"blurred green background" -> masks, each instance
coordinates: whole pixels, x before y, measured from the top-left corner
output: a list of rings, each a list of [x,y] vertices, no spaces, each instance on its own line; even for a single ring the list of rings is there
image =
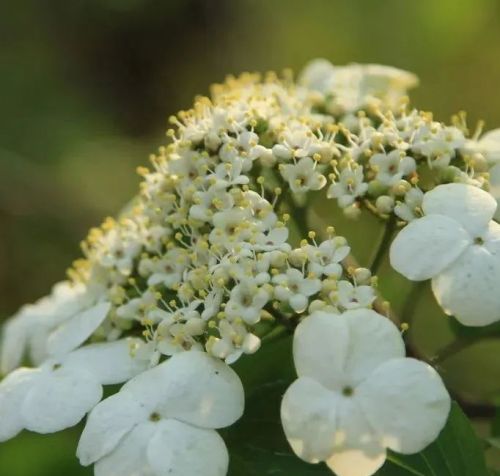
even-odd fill
[[[132,0],[3,0],[0,4],[0,318],[9,316],[21,305],[47,293],[54,282],[63,278],[67,265],[79,255],[78,244],[90,226],[115,213],[137,189],[136,166],[147,162],[147,154],[163,142],[167,116],[190,105],[193,95],[207,92],[209,83],[222,80],[226,74],[248,70],[299,69],[309,60],[320,55],[335,63],[372,62],[393,65],[413,71],[421,78],[421,87],[412,95],[416,106],[434,111],[439,119],[447,120],[451,114],[465,108],[473,121],[484,118],[489,128],[500,127],[500,1],[494,0]],[[73,457],[78,431],[45,437],[27,434],[0,446],[0,475],[5,476],[73,476],[93,473],[79,468]],[[500,340],[480,338],[477,344],[450,360],[442,372],[450,385],[465,399],[480,403],[497,401],[500,396]],[[446,318],[435,318],[435,307],[430,299],[408,336],[428,356],[452,337],[452,327]],[[354,226],[335,222],[339,231],[351,236],[362,261],[367,238]],[[396,301],[407,289],[397,280],[387,280],[384,291]]]

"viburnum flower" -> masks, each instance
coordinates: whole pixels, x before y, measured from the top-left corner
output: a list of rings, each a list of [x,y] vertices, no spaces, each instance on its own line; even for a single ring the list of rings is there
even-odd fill
[[[325,186],[326,182],[326,178],[316,170],[317,163],[311,157],[304,157],[294,164],[281,165],[280,169],[283,177],[289,184],[292,191],[297,193],[304,192],[311,190],[319,190]]]
[[[220,323],[219,327],[221,338],[212,338],[207,345],[207,350],[210,354],[223,360],[229,365],[235,362],[240,358],[242,354],[253,354],[261,347],[261,339],[248,331],[241,321],[235,320],[233,323],[223,319]]]
[[[225,312],[229,320],[240,318],[248,324],[256,324],[260,319],[260,315],[263,308],[268,301],[270,297],[268,290],[264,286],[259,286],[255,279],[247,277],[241,281],[232,289],[229,300],[226,305]]]
[[[351,205],[355,202],[356,198],[360,197],[366,193],[368,189],[368,184],[364,180],[363,169],[357,166],[352,169],[348,168],[343,169],[340,174],[337,182],[332,183],[329,188],[327,194],[328,198],[337,198],[339,207],[345,208]]]
[[[412,148],[416,152],[426,157],[431,168],[443,168],[448,166],[456,154],[456,150],[464,146],[466,142],[462,131],[455,127],[447,127],[443,128],[437,127],[437,123],[425,124],[416,131]]]
[[[500,294],[497,289],[500,278],[500,225],[492,221],[497,205],[493,197],[486,192],[474,186],[462,184],[441,185],[426,193],[423,199],[422,208],[425,216],[411,222],[401,231],[392,244],[390,251],[390,260],[393,267],[407,278],[414,281],[432,279],[432,289],[437,300],[447,314],[454,315],[463,325],[480,326],[489,324],[500,319]]]
[[[84,290],[84,286],[72,286],[67,282],[62,282],[55,285],[50,295],[40,299],[36,303],[23,306],[17,313],[5,323],[2,336],[1,373],[6,374],[18,367],[21,363],[27,351],[31,360],[36,364],[40,363],[47,357],[47,340],[48,336],[60,322],[70,315],[81,310],[82,305],[80,297]]]
[[[369,308],[372,304],[376,297],[374,289],[370,286],[366,285],[360,285],[356,286],[349,282],[344,280],[338,282],[338,287],[336,295],[336,299],[341,306],[346,310],[364,307]]]
[[[340,315],[321,312],[315,312],[301,323],[295,331],[293,349],[295,366],[299,378],[290,386],[283,398],[281,409],[282,422],[286,436],[295,453],[303,460],[310,463],[324,462],[339,476],[371,476],[382,466],[386,458],[386,448],[405,454],[417,453],[433,441],[444,426],[450,409],[450,398],[439,376],[429,365],[411,358],[405,358],[405,347],[398,328],[386,318],[371,310],[349,310]]]
[[[471,141],[465,145],[466,152],[478,152],[483,155],[486,160],[491,164],[495,164],[500,162],[500,129],[495,129],[485,133],[479,140],[475,141]]]
[[[289,268],[285,273],[275,276],[273,280],[277,285],[275,289],[275,297],[282,302],[286,302],[297,312],[302,312],[306,309],[308,302],[308,298],[318,292],[321,288],[321,281],[314,277],[307,277],[298,269]]]
[[[98,404],[90,414],[76,453],[84,466],[95,463],[95,476],[135,475],[142,476],[226,476],[229,456],[224,442],[214,429],[229,426],[242,416],[244,405],[244,396],[242,384],[234,371],[221,361],[196,350],[175,355],[167,361],[129,381],[118,393]]]
[[[19,366],[27,351],[33,363],[38,364],[42,362],[51,354],[66,353],[76,348],[90,336],[105,318],[109,310],[109,303],[100,303],[92,306],[93,296],[85,286],[77,285],[71,285],[67,282],[61,282],[54,286],[51,294],[33,304],[26,305],[13,317],[7,322],[2,339],[1,372],[6,374]]]
[[[405,155],[402,151],[396,149],[388,153],[389,154],[383,153],[374,154],[370,159],[370,164],[376,171],[376,180],[386,186],[392,186],[405,176],[409,175],[415,171],[416,167],[416,163],[414,159]]]
[[[342,273],[341,261],[345,259],[350,252],[350,248],[347,244],[347,241],[341,237],[335,237],[337,238],[325,240],[318,245],[309,245],[306,247],[306,251],[309,261],[309,272],[317,276],[325,275],[339,277]]]
[[[418,188],[413,187],[405,193],[404,202],[399,202],[395,205],[394,209],[394,213],[400,218],[405,221],[409,222],[413,220],[422,216],[422,212],[421,208],[424,195],[424,193]]]
[[[75,425],[102,399],[103,385],[117,384],[128,380],[145,369],[148,361],[132,357],[130,350],[135,341],[131,339],[107,343],[89,345],[74,351],[61,358],[52,358],[46,361],[38,368],[20,368],[8,375],[0,384],[0,442],[16,436],[23,428],[40,433],[52,433]]]

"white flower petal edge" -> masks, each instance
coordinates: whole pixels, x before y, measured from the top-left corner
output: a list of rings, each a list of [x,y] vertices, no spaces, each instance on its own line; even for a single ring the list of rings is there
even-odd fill
[[[136,396],[137,400],[148,406],[167,418],[173,418],[203,428],[222,428],[231,425],[242,416],[244,405],[244,392],[242,384],[238,376],[227,364],[200,351],[193,350],[175,355],[167,361],[127,382],[123,387],[122,392],[130,393]]]
[[[500,206],[498,206],[500,203],[500,163],[495,164],[489,171],[490,177],[489,181],[490,183],[490,194],[494,197],[497,202],[497,208],[494,217],[498,222],[500,219]],[[500,140],[499,142],[499,151],[500,149]]]
[[[60,369],[48,370],[40,373],[22,401],[21,412],[26,429],[40,433],[52,433],[76,425],[84,416],[93,407],[101,400],[103,391],[102,386],[91,373],[83,369],[67,367],[63,365]]]
[[[159,476],[166,474],[173,476],[217,476],[225,475],[228,469],[229,459],[227,448],[223,440],[215,430],[203,429],[174,420],[166,420],[159,423],[157,431],[151,439],[147,449],[147,456],[154,473]]]
[[[77,455],[82,465],[87,466],[97,461],[110,453],[129,432],[142,421],[147,421],[150,415],[147,406],[137,400],[133,394],[124,392],[120,392],[107,398],[94,408],[88,417],[86,425],[78,446]]]
[[[310,463],[316,463],[327,460],[331,456],[337,428],[336,419],[335,395],[315,380],[308,377],[301,377],[292,384],[284,395],[281,407],[281,418],[286,436],[291,447],[300,458]]]
[[[493,217],[496,209],[496,202],[490,194],[477,187],[465,184],[455,183],[440,185],[425,194],[423,199],[422,208],[426,215],[444,215],[455,220],[459,223],[473,236],[477,233],[481,233]]]
[[[24,423],[19,410],[19,404],[26,392],[30,387],[33,379],[38,371],[31,369],[20,369],[6,377],[0,384],[0,442],[6,441],[14,437],[24,429]]]
[[[98,461],[94,468],[94,476],[120,476],[124,475],[145,476],[155,476],[147,457],[147,447],[149,442],[156,432],[156,426],[151,422],[145,422],[138,425],[125,435],[115,450]]]
[[[377,470],[381,468],[385,462],[386,458],[386,451],[377,445],[372,448],[362,450],[354,449],[350,449],[339,452],[335,454],[326,461],[327,466],[339,476],[362,476],[374,474]]]
[[[313,463],[324,461],[339,476],[371,476],[385,462],[386,448],[405,453],[417,453],[436,438],[446,422],[450,407],[450,398],[438,374],[427,364],[404,357],[404,344],[397,328],[386,318],[370,310],[356,310],[339,314],[313,313],[298,326],[294,342],[294,358],[299,378],[285,393],[281,408],[282,422],[286,436],[295,453],[305,461]],[[337,336],[331,342],[326,337]],[[327,371],[330,364],[331,374]]]
[[[75,349],[87,340],[101,324],[108,314],[111,307],[110,302],[102,302],[74,316],[59,327],[48,337],[48,348],[51,355],[58,355],[65,354]]]
[[[500,276],[500,256],[494,256],[483,246],[472,246],[451,266],[432,280],[432,289],[437,301],[446,313],[455,316],[458,321],[467,326],[483,326],[491,324],[500,319],[500,294],[499,290]]]
[[[393,268],[409,279],[416,281],[432,279],[432,289],[437,301],[446,313],[455,316],[462,324],[472,326],[484,326],[500,320],[500,295],[496,291],[500,276],[500,226],[492,220],[496,207],[496,202],[490,194],[472,185],[455,183],[438,186],[424,195],[423,206],[426,216],[412,221],[395,238],[390,249],[390,261]]]
[[[370,422],[382,439],[384,446],[400,453],[409,454],[415,453],[420,451],[436,439],[446,422],[450,409],[450,399],[447,391],[441,379],[435,370],[426,363],[410,358],[394,359],[383,364],[372,373],[359,387],[357,391],[357,397],[364,412]]]
[[[49,433],[59,431],[77,424],[102,398],[102,385],[120,383],[129,379],[146,368],[147,363],[131,356],[129,351],[131,340],[122,340],[116,342],[90,345],[79,349],[60,359],[50,359],[38,368],[33,369],[21,368],[11,373],[0,384],[0,441],[11,439],[24,428],[41,433]]]
[[[0,361],[0,372],[5,375],[20,366],[24,356],[28,353],[31,361],[36,365],[42,363],[47,357],[47,340],[50,333],[60,324],[82,310],[85,306],[89,298],[89,294],[83,285],[75,285],[64,281],[54,285],[51,294],[38,300],[36,303],[23,306],[16,314],[7,321],[2,334]]]
[[[405,356],[404,344],[396,327],[387,319],[379,320],[380,315],[374,311],[366,309],[358,309],[344,312],[341,316],[332,319],[332,314],[319,311],[309,318],[301,322],[295,331],[293,349],[295,366],[299,377],[309,377],[333,389],[340,390],[346,385],[356,385],[382,363],[389,359]]]
[[[422,218],[412,221],[401,231],[393,242],[390,249],[390,261],[393,268],[407,278],[414,281],[427,280],[441,272],[459,256],[472,241],[469,235],[457,221],[442,215],[429,215]]]
[[[90,414],[76,453],[83,465],[95,464],[95,476],[110,476],[126,474],[137,474],[143,476],[161,476],[167,474],[175,476],[194,476],[200,474],[211,476],[225,476],[228,465],[228,457],[225,445],[215,429],[230,425],[242,416],[244,405],[244,394],[242,385],[236,373],[226,364],[202,352],[192,351],[173,355],[169,360],[131,380],[118,393],[98,404]]]

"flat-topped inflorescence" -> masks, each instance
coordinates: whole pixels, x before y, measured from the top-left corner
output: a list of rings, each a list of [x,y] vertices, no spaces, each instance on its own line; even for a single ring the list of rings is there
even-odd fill
[[[2,355],[2,372],[8,373],[20,366],[27,352],[32,362],[49,372],[46,362],[73,362],[80,346],[106,346],[115,341],[128,344],[129,356],[139,362],[125,379],[172,356],[187,351],[202,351],[229,364],[259,349],[262,338],[275,332],[278,327],[294,329],[305,315],[321,313],[332,318],[357,309],[385,308],[377,296],[376,280],[368,269],[352,265],[348,240],[336,235],[333,227],[315,232],[304,226],[308,198],[315,192],[333,200],[349,218],[357,218],[363,208],[392,223],[418,222],[425,213],[426,193],[445,184],[459,184],[466,197],[471,189],[487,196],[492,203],[487,222],[494,213],[494,200],[488,195],[490,171],[500,159],[498,134],[481,137],[481,126],[471,136],[463,114],[457,115],[450,126],[435,120],[430,113],[409,108],[406,92],[418,82],[412,73],[376,65],[354,65],[338,68],[321,59],[310,64],[295,81],[290,73],[228,77],[224,83],[212,87],[211,97],[196,98],[193,108],[170,118],[172,128],[167,131],[168,143],[150,157],[150,167],[137,170],[142,177],[140,191],[117,219],[108,218],[101,226],[92,230],[82,245],[84,256],[69,269],[69,281],[58,286],[50,297],[23,309],[6,325]],[[0,385],[0,398],[12,398],[28,384],[15,372]],[[412,280],[414,253],[410,245],[398,254],[395,267]],[[48,426],[59,430],[78,420],[93,405],[87,404],[65,419]],[[96,380],[92,404],[98,402],[101,383],[123,381],[125,377]],[[15,421],[5,439],[23,428],[38,428],[25,421]],[[455,309],[442,285],[438,297],[447,311]],[[221,462],[213,474],[225,474],[226,458],[222,449]],[[446,399],[441,395],[443,413],[448,413]],[[322,456],[308,459],[329,460],[331,453]],[[475,324],[468,308],[467,323]],[[497,315],[488,315],[487,322],[497,320]]]

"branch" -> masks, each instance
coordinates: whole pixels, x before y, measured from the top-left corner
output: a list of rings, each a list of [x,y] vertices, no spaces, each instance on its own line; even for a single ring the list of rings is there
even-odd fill
[[[396,227],[396,217],[392,213],[387,221],[374,257],[371,263],[370,268],[373,274],[377,274],[379,268],[386,254],[388,248],[391,242],[392,236]]]

